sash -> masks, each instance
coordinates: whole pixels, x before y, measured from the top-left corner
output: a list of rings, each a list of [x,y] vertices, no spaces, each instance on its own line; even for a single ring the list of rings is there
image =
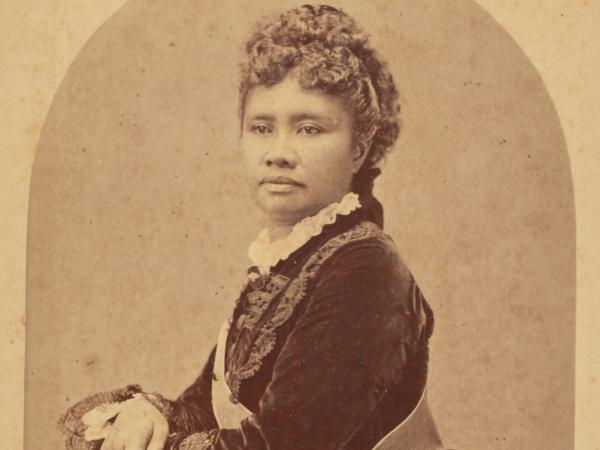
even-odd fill
[[[235,403],[231,402],[232,393],[225,379],[225,355],[226,345],[230,324],[229,320],[226,320],[221,327],[218,338],[215,356],[213,372],[214,373],[211,389],[212,402],[213,412],[220,428],[225,428],[234,429],[239,427],[242,421],[252,414],[252,413],[239,402]]]
[[[442,443],[426,400],[426,389],[424,389],[419,401],[411,413],[398,425],[379,441],[372,450],[400,450],[404,449],[417,450],[438,450],[443,449]]]
[[[424,390],[417,405],[406,419],[380,440],[372,450],[437,450],[443,448],[440,439],[426,400],[426,394]],[[249,417],[252,413],[239,402],[232,402],[233,395],[226,381],[225,372],[225,354],[227,338],[231,323],[228,319],[223,324],[220,330],[216,349],[213,372],[213,379],[211,388],[213,412],[220,428],[233,429],[238,428],[243,420]],[[364,222],[349,231],[330,240],[313,255],[304,266],[298,278],[292,281],[291,285],[286,287],[292,290],[281,314],[277,318],[277,325],[273,324],[268,332],[273,333],[275,327],[289,318],[295,306],[304,296],[302,287],[312,279],[320,266],[336,249],[348,242],[380,235],[381,232],[377,226],[369,222]]]
[[[443,449],[442,444],[429,409],[426,398],[426,390],[424,390],[417,405],[405,419],[377,443],[373,450],[399,450],[403,449],[418,450],[434,450]],[[232,394],[225,380],[225,356],[226,342],[230,324],[229,319],[223,323],[219,333],[214,363],[212,387],[211,391],[213,411],[219,427],[233,429],[238,428],[241,422],[252,414],[249,410],[240,403],[234,403],[230,400]]]

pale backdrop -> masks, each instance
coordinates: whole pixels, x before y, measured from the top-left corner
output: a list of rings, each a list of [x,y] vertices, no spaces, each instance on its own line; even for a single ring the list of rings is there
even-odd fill
[[[187,2],[169,14],[160,2],[142,12],[132,3],[95,35],[70,71],[52,109],[41,143],[32,184],[30,251],[30,393],[32,442],[49,443],[48,425],[56,409],[64,406],[65,394],[76,396],[132,379],[173,394],[189,382],[207,350],[218,319],[223,318],[236,289],[245,243],[256,231],[256,219],[251,215],[243,231],[230,211],[252,214],[240,184],[235,149],[235,48],[225,56],[222,49],[239,42],[236,14],[246,24],[249,11],[213,11],[198,23]],[[480,449],[483,442],[518,449],[525,436],[563,448],[572,436],[574,223],[568,163],[557,119],[537,75],[507,36],[478,8],[463,2],[432,8],[433,1],[387,11],[388,29],[379,10],[361,8],[359,16],[391,63],[404,97],[405,133],[378,189],[388,211],[388,226],[436,311],[438,324],[432,347],[432,404],[447,444]],[[212,34],[198,50],[197,39]]]

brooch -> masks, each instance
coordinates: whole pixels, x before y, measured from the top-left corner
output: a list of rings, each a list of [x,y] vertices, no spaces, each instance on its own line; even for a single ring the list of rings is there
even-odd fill
[[[249,284],[253,290],[258,290],[263,289],[269,282],[271,278],[270,274],[261,274],[256,266],[251,266],[248,270],[248,278]]]

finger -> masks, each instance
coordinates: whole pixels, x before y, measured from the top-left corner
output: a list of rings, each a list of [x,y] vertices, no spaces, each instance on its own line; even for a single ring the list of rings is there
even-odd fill
[[[104,440],[100,450],[125,450],[125,447],[123,443],[121,438],[115,433],[110,433],[108,437]]]
[[[142,433],[138,432],[133,432],[128,434],[128,438],[123,448],[125,450],[147,450],[152,435],[152,431],[147,431]],[[162,446],[159,450],[163,450]]]
[[[149,434],[147,437],[143,437],[137,436],[136,438],[130,439],[124,447],[125,450],[147,450],[148,446],[148,443],[150,439],[150,438]],[[162,448],[159,450],[163,450]]]
[[[110,435],[104,439],[100,448],[100,450],[113,450],[112,439]]]
[[[165,444],[167,440],[169,432],[168,423],[165,421],[161,421],[159,422],[154,422],[152,437],[146,449],[144,450],[163,450]]]
[[[145,442],[136,441],[134,442],[129,443],[123,448],[126,450],[147,450],[147,447]],[[164,449],[159,449],[162,450]]]
[[[95,436],[96,439],[102,439],[106,440],[106,439],[113,434],[113,423],[109,422],[106,422],[102,428],[102,429],[97,432],[97,437]],[[86,440],[88,440],[87,435],[86,436]],[[87,434],[87,429],[86,432]]]

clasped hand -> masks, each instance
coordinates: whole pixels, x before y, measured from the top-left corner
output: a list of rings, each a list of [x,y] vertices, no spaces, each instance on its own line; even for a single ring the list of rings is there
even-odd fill
[[[165,444],[169,433],[168,423],[164,416],[146,399],[141,398],[127,405],[119,414],[114,422],[110,427],[108,434],[101,447],[101,450],[163,450]]]

